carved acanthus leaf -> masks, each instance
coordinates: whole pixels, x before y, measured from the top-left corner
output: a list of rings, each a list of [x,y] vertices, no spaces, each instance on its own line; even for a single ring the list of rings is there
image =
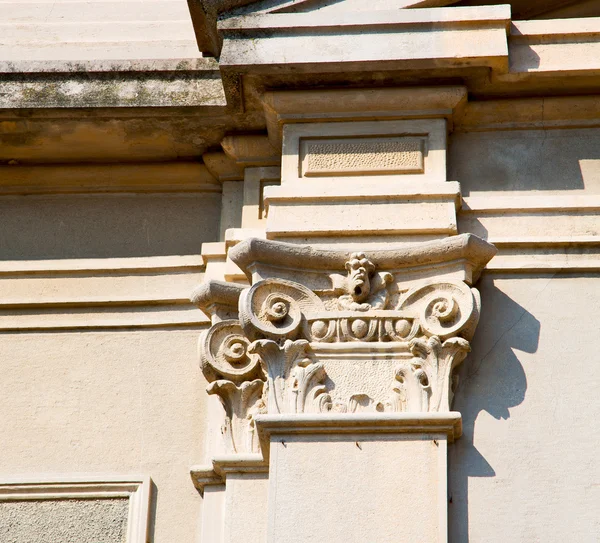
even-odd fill
[[[253,422],[253,414],[266,411],[262,398],[264,381],[258,379],[244,382],[239,386],[228,380],[218,380],[212,383],[207,389],[208,394],[218,395],[223,405],[225,412],[225,421],[221,430],[229,453],[250,453],[259,451],[259,445]]]
[[[469,343],[463,338],[452,338],[443,342],[436,336],[429,338],[420,338],[410,341],[410,348],[414,358],[402,362],[396,366],[395,370],[391,396],[387,404],[388,409],[392,411],[423,412],[446,412],[450,410],[452,398],[452,381],[454,370],[463,361],[470,349]]]
[[[342,413],[376,412],[382,412],[385,410],[385,406],[381,403],[376,401],[367,394],[353,394],[347,402],[336,402],[332,407],[332,411]]]
[[[250,352],[258,355],[267,377],[267,398],[268,414],[287,413],[318,412],[329,410],[331,402],[322,383],[326,376],[323,365],[318,363],[312,363],[306,354],[310,344],[305,340],[287,340],[281,345],[272,340],[256,340],[250,347]]]

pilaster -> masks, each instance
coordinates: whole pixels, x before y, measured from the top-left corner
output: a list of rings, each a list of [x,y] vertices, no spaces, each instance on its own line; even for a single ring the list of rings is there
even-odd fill
[[[223,141],[221,158],[237,176],[234,209],[222,211],[222,241],[203,248],[208,280],[196,290],[191,300],[210,317],[212,325],[199,340],[200,360],[210,398],[209,464],[191,469],[192,480],[208,499],[205,522],[221,522],[224,528],[211,531],[203,543],[326,541],[345,543],[396,540],[447,543],[447,447],[461,435],[461,414],[451,410],[457,367],[466,359],[479,318],[482,302],[474,285],[496,248],[473,235],[458,235],[456,214],[462,203],[459,183],[446,178],[447,137],[466,105],[467,90],[461,86],[268,92],[261,95],[269,135],[228,135]]]
[[[191,469],[196,486],[216,485],[222,493],[219,499],[214,491],[208,499],[223,506],[223,542],[331,541],[340,542],[387,541],[402,533],[405,541],[447,542],[447,446],[461,435],[461,415],[450,410],[457,379],[455,371],[468,354],[481,309],[479,293],[473,286],[485,264],[495,255],[494,247],[473,235],[457,235],[445,239],[360,252],[349,249],[324,249],[257,238],[242,240],[229,250],[228,257],[246,274],[250,287],[213,281],[199,287],[193,299],[211,318],[213,325],[199,340],[201,367],[209,383],[208,393],[221,399],[221,452],[212,457],[212,467]],[[240,527],[240,520],[253,518],[252,533]]]

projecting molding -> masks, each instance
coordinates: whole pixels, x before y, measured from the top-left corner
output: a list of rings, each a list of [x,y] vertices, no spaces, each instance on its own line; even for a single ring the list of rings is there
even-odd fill
[[[200,337],[201,367],[210,384],[207,392],[221,397],[225,416],[222,429],[227,454],[245,454],[261,452],[254,417],[263,414],[276,415],[378,413],[449,413],[455,369],[465,357],[479,318],[480,302],[478,291],[470,286],[495,253],[495,247],[472,235],[463,235],[396,249],[357,252],[317,249],[312,247],[258,239],[245,240],[230,250],[229,257],[252,279],[249,289],[212,281],[196,290],[193,301],[213,316],[213,326]],[[228,310],[231,318],[218,320],[219,308]],[[237,299],[238,315],[230,315]]]
[[[270,140],[275,147],[281,147],[283,126],[287,124],[361,121],[444,118],[447,122],[448,130],[452,129],[454,120],[461,117],[467,104],[467,89],[463,86],[442,86],[437,87],[374,88],[366,89],[326,89],[319,92],[300,90],[266,92],[261,96]]]
[[[305,13],[329,15],[338,15],[347,13],[371,11],[384,11],[419,8],[436,8],[450,6],[471,6],[475,5],[486,6],[497,3],[492,0],[469,1],[461,0],[372,0],[368,2],[361,0],[263,0],[258,1],[246,0],[187,0],[190,10],[199,47],[203,53],[218,56],[222,43],[216,30],[217,19],[243,15],[253,15]],[[573,0],[505,0],[504,4],[510,5],[514,19],[520,20],[533,18],[556,12],[560,13],[561,8],[570,8],[576,17],[588,17],[594,15],[594,11],[590,11],[589,2]],[[577,7],[581,4],[580,13]]]

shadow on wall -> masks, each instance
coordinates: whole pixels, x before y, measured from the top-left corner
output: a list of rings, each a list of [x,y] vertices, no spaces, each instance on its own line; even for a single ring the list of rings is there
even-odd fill
[[[449,450],[449,542],[454,543],[469,543],[469,516],[468,483],[470,477],[492,477],[496,475],[494,469],[478,451],[474,445],[475,422],[480,412],[485,411],[497,419],[508,419],[511,415],[509,409],[523,403],[527,387],[525,371],[514,351],[518,350],[533,354],[537,351],[540,332],[540,322],[531,314],[494,286],[493,278],[484,276],[477,286],[481,292],[484,306],[480,323],[472,345],[472,352],[463,364],[459,374],[459,385],[455,395],[453,409],[462,413],[463,421],[463,435]]]
[[[4,260],[26,260],[162,256],[199,254],[202,242],[217,240],[221,198],[219,193],[193,193],[186,193],[50,195],[36,195],[0,198],[0,258]]]
[[[149,514],[148,525],[148,542],[153,542],[154,540],[156,519],[157,508],[158,492],[158,488],[154,482],[155,481],[151,481]]]
[[[600,131],[596,129],[558,130],[518,130],[502,132],[476,132],[454,133],[449,139],[448,179],[460,180],[462,195],[467,197],[477,192],[536,191],[588,191],[596,194],[600,193],[600,177],[597,173],[600,160]],[[474,155],[482,160],[470,160]]]

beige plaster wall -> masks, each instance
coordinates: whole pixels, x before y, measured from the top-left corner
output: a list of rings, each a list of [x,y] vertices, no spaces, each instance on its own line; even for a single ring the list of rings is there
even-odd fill
[[[202,500],[190,479],[188,467],[202,460],[205,448],[206,401],[205,382],[197,363],[196,346],[200,331],[208,324],[204,315],[188,301],[191,291],[204,277],[200,249],[203,242],[218,240],[221,200],[220,187],[210,185],[201,193],[196,168],[183,171],[176,192],[156,192],[156,182],[165,168],[144,165],[149,182],[140,182],[139,193],[125,192],[117,182],[113,192],[98,192],[112,170],[97,167],[97,180],[82,177],[85,194],[51,194],[0,196],[0,432],[2,436],[0,478],[73,477],[79,474],[149,475],[153,480],[149,535],[155,543],[195,543]],[[189,183],[189,191],[180,183]]]
[[[201,460],[204,449],[206,387],[195,356],[199,329],[132,330],[102,331],[0,334],[0,365],[2,372],[0,383],[0,433],[3,437],[0,476],[71,475],[82,473],[149,474],[154,482],[151,512],[152,530],[155,543],[191,543],[195,540],[201,500],[189,477],[189,466]]]
[[[464,436],[449,448],[450,541],[458,543],[543,541],[549,543],[567,540],[589,543],[597,541],[600,525],[597,510],[599,500],[597,446],[600,436],[598,424],[600,406],[596,399],[600,378],[596,341],[600,300],[597,274],[569,275],[509,276],[486,274],[479,284],[484,305],[472,352],[464,363],[454,406],[463,416]]]
[[[496,243],[500,251],[488,267],[504,273],[486,272],[478,286],[482,294],[483,308],[472,351],[462,367],[454,407],[463,414],[464,436],[449,448],[449,530],[451,543],[542,541],[552,543],[569,540],[585,543],[596,542],[600,527],[596,508],[599,501],[597,446],[600,436],[597,422],[600,410],[596,397],[600,381],[596,341],[600,302],[597,241],[600,227],[597,196],[600,192],[600,129],[520,130],[456,133],[450,137],[449,178],[460,182],[464,200],[459,216],[459,231],[473,232]]]

